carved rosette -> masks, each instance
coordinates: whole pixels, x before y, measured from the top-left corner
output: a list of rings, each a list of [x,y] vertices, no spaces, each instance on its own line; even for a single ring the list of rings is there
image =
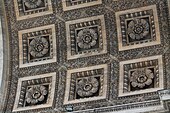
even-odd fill
[[[82,97],[84,97],[91,96],[99,90],[99,82],[96,78],[92,77],[87,77],[89,78],[84,78],[78,81],[77,85],[77,89],[76,90],[78,95]]]
[[[14,0],[15,10],[16,15],[16,19],[19,20],[31,18],[40,16],[49,14],[53,13],[52,9],[51,0]]]
[[[34,105],[38,103],[38,102],[42,102],[45,98],[44,95],[45,97],[48,93],[48,91],[45,86],[41,85],[37,85],[39,86],[33,86],[28,89],[26,93],[26,97],[24,98],[26,98],[26,102],[31,104]]]
[[[107,83],[107,65],[105,64],[101,65],[100,65],[88,67],[86,68],[87,67],[76,69],[69,70],[68,69],[67,74],[65,94],[64,105],[71,104],[86,102],[90,100],[95,100],[106,99]]]
[[[151,5],[153,6],[141,7],[141,8],[125,10],[125,11],[116,12],[116,21],[118,28],[117,26],[118,37],[119,51],[127,50],[129,49],[133,49],[154,45],[160,44],[160,34],[158,20],[157,10],[156,5]]]
[[[42,57],[46,54],[48,53],[49,49],[49,44],[47,43],[49,43],[46,38],[40,37],[36,37],[38,38],[35,38],[30,42],[29,47],[29,53],[34,57]]]
[[[152,82],[153,77],[154,79],[154,72],[153,74],[152,70],[143,68],[144,69],[138,69],[133,72],[130,78],[131,85],[134,87],[137,87],[142,88],[147,85],[150,85]]]
[[[135,39],[139,40],[144,38],[149,34],[150,26],[148,22],[144,19],[135,19],[131,21],[130,21],[128,25],[127,24],[128,27],[127,32],[129,36],[131,39]]]
[[[42,64],[50,62],[55,62],[56,60],[56,51],[54,54],[54,50],[56,50],[56,41],[55,30],[55,26],[53,25],[46,25],[48,26],[44,26],[30,29],[19,31],[19,36],[20,56],[20,67],[25,67],[29,66]]]
[[[119,84],[119,96],[135,95],[136,94],[152,92],[162,89],[164,87],[163,84],[163,73],[162,56],[160,55],[156,56],[153,56],[140,59],[141,58],[137,59],[129,60],[120,62],[120,67]]]
[[[47,73],[49,74],[36,75],[31,77],[27,77],[19,78],[18,83],[17,92],[15,100],[14,109],[13,107],[13,112],[17,112],[29,110],[44,108],[52,107],[53,103],[55,87],[56,83],[55,84],[56,78],[56,73]]]
[[[77,38],[77,40],[76,38],[79,47],[85,49],[89,49],[94,46],[96,45],[98,37],[97,32],[96,34],[95,30],[91,29],[86,28],[88,29],[84,29],[80,31],[79,32]]]
[[[85,18],[76,20],[68,21],[66,23],[66,29],[68,33],[66,34],[67,36],[67,59],[75,59],[81,57],[79,56],[84,57],[97,55],[107,53],[107,43],[106,36],[105,25],[104,16],[102,15],[98,16],[94,16],[93,18]]]
[[[39,7],[43,2],[41,1],[43,0],[25,0],[25,2],[24,2],[26,7],[31,8],[31,9]]]

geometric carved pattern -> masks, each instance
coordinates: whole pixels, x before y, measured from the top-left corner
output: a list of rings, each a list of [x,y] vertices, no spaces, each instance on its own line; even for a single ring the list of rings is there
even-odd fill
[[[156,5],[152,5],[154,6],[148,6],[143,8],[133,9],[128,10],[124,11],[116,12],[117,29],[118,33],[119,49],[120,51],[125,50],[137,48],[159,44],[161,43],[160,41],[160,37],[158,21]]]
[[[50,14],[52,13],[52,9],[51,0],[14,0],[16,14],[17,20],[19,20],[35,17],[43,15],[41,14],[45,15]]]
[[[28,77],[20,78],[18,82],[17,92],[14,106],[13,111],[21,111],[35,109],[46,107],[52,107],[54,95],[55,87],[55,81],[56,73],[47,73],[49,74],[37,75],[32,77]]]
[[[102,2],[102,0],[62,0],[63,8],[64,11],[75,9],[80,8],[86,7],[94,5],[101,4]]]
[[[97,65],[99,66],[95,66],[84,68],[69,70],[68,69],[67,76],[65,95],[64,104],[71,104],[84,102],[96,100],[104,99],[106,98],[107,84],[107,65]]]
[[[81,57],[85,57],[90,56],[102,54],[107,52],[106,39],[106,34],[105,27],[104,16],[103,15],[101,16],[97,16],[89,18],[85,18],[71,21],[66,22],[67,46],[67,58],[69,59],[73,59]]]
[[[160,99],[160,100],[164,101],[162,100],[170,100],[170,89],[166,89],[168,90],[159,90],[158,92]]]
[[[20,55],[20,67],[24,67],[29,66],[42,64],[46,63],[50,63],[48,62],[51,61],[55,62],[56,60],[55,50],[56,47],[55,42],[56,44],[55,30],[55,26],[53,25],[49,25],[47,26],[36,28],[25,30],[19,31]]]
[[[120,62],[120,69],[119,92],[119,96],[124,96],[137,94],[144,93],[153,92],[158,90],[163,89],[163,69],[162,60],[162,56],[160,55],[161,56],[156,56],[139,59],[132,60]]]
[[[6,89],[4,101],[5,104],[2,112],[10,113],[14,111],[22,113],[28,112],[35,113],[55,112],[60,113],[72,112],[83,113],[93,113],[126,112],[128,113],[153,111],[163,109],[164,100],[168,100],[169,92],[162,92],[170,88],[169,65],[169,51],[167,51],[169,46],[169,34],[168,30],[169,26],[168,4],[169,0],[1,0],[0,3],[4,1],[6,15],[8,23],[8,27],[9,44],[5,44],[4,47],[9,50],[10,56],[7,64],[9,64],[4,72],[8,72],[9,77],[7,84],[9,85],[4,85]],[[48,79],[50,73],[56,71],[59,75],[58,79],[59,85],[50,86],[55,80]],[[55,103],[51,104],[48,101],[51,89],[56,87],[54,99],[50,99]],[[163,54],[163,59],[159,56],[153,56]],[[160,99],[158,94],[160,92]],[[51,24],[55,26],[53,28]],[[9,45],[9,48],[5,47]]]

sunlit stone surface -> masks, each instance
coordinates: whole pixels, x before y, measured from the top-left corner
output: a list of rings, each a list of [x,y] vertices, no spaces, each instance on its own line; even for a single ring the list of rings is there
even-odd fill
[[[2,78],[3,72],[3,45],[2,32],[1,19],[0,20],[0,89],[1,87]]]

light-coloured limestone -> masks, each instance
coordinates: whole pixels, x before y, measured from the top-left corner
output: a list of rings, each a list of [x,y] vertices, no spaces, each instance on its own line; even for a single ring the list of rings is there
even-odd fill
[[[72,10],[75,9],[82,8],[90,6],[97,5],[102,3],[102,0],[99,0],[91,2],[83,3],[78,5],[68,6],[66,5],[66,1],[68,0],[62,0],[63,8],[64,11]]]
[[[125,61],[121,61],[119,64],[120,68],[119,69],[119,94],[120,98],[122,96],[127,96],[146,93],[153,92],[155,92],[164,88],[164,82],[163,75],[164,77],[163,70],[163,66],[162,55],[158,55],[158,56],[147,57],[138,59],[129,60]],[[159,86],[157,88],[143,89],[145,90],[130,91],[125,93],[123,92],[124,76],[124,65],[128,64],[132,64],[133,63],[145,61],[153,60],[156,59],[158,60],[159,70]]]
[[[13,112],[23,111],[28,110],[41,108],[52,107],[53,103],[54,96],[55,92],[56,78],[56,73],[47,73],[49,74],[38,75],[30,77],[24,77],[19,79],[18,81],[18,85],[16,95],[15,101],[13,109]],[[39,79],[44,78],[47,77],[51,77],[52,79],[52,83],[49,84],[51,84],[51,88],[50,88],[51,90],[49,91],[50,93],[48,97],[49,97],[47,103],[43,104],[30,107],[31,106],[23,107],[18,107],[20,97],[21,93],[21,88],[24,87],[22,83],[23,81],[27,81],[35,79]]]
[[[18,32],[19,38],[19,54],[20,52],[19,57],[20,63],[19,67],[21,67],[19,68],[32,66],[39,65],[49,63],[56,62],[56,36],[55,25],[46,25],[48,26],[44,26],[30,29],[22,30]],[[32,32],[43,30],[44,30],[47,29],[52,29],[52,37],[53,51],[53,58],[51,59],[49,59],[41,61],[34,62],[28,63],[23,64],[23,47],[22,38],[22,34]]]
[[[1,90],[1,85],[3,73],[3,40],[2,31],[1,18],[0,20],[0,88]]]
[[[17,20],[20,20],[27,19],[40,16],[45,15],[52,14],[53,12],[52,7],[51,0],[47,0],[48,9],[49,10],[38,13],[26,15],[20,16],[19,12],[18,3],[17,1],[19,0],[14,0],[14,3],[16,15]]]
[[[123,11],[116,12],[116,19],[117,29],[118,37],[117,35],[118,39],[119,47],[119,51],[123,51],[126,50],[139,48],[144,47],[156,45],[161,44],[160,35],[159,26],[158,17],[156,5],[152,5],[150,6],[143,7],[132,9],[131,9]],[[133,13],[140,12],[147,10],[151,10],[150,9],[153,11],[153,15],[155,27],[156,36],[156,40],[150,42],[144,43],[135,44],[126,46],[123,46],[122,41],[123,41],[122,38],[122,33],[121,26],[120,15],[124,15]],[[152,37],[152,34],[151,35]]]
[[[85,57],[97,55],[103,54],[107,53],[107,42],[106,37],[105,22],[104,15],[101,15],[92,17],[86,18],[84,18],[76,20],[68,21],[66,23],[66,28],[67,44],[67,58],[68,60],[73,59]],[[71,39],[70,32],[70,28],[69,26],[73,24],[78,24],[82,22],[87,22],[97,20],[99,19],[101,22],[101,36],[102,34],[101,38],[103,39],[98,39],[104,41],[101,43],[103,43],[101,48],[104,48],[100,51],[95,51],[83,53],[81,54],[71,55]]]
[[[91,101],[103,99],[106,99],[107,93],[107,83],[108,85],[107,81],[108,75],[108,71],[107,73],[108,69],[107,64],[104,64],[102,65],[93,66],[89,67],[76,69],[68,70],[67,72],[66,87],[64,99],[64,104],[73,104],[77,103],[86,102],[90,100]],[[71,81],[71,77],[72,75],[70,74],[77,72],[81,72],[91,70],[100,69],[102,68],[104,69],[104,73],[103,77],[104,76],[103,91],[102,90],[103,94],[100,96],[92,97],[88,98],[78,99],[73,100],[69,100],[70,87]]]

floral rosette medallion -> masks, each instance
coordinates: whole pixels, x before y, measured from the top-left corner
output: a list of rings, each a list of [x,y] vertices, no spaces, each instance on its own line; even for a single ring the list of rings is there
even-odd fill
[[[96,45],[98,37],[97,32],[96,34],[95,30],[86,28],[87,29],[84,29],[80,31],[79,31],[77,39],[78,46],[82,49],[90,49],[92,47]]]
[[[152,70],[148,69],[143,69],[145,68],[141,69],[138,69],[133,72],[130,78],[131,85],[134,87],[137,87],[142,88],[146,86],[147,85],[153,84],[152,83],[152,79],[154,78],[154,74],[153,74]]]
[[[127,28],[128,35],[131,39],[135,40],[136,39],[137,40],[144,39],[144,37],[146,37],[149,33],[149,23],[144,19],[135,19],[131,21],[130,21],[128,25],[128,30]]]
[[[39,7],[42,3],[42,0],[25,0],[25,6],[31,9]]]
[[[77,90],[77,94],[81,97],[87,97],[91,96],[97,92],[99,88],[99,83],[97,79],[93,77],[87,77],[89,78],[84,78],[78,81],[77,85],[77,89],[75,90]]]
[[[48,53],[49,49],[49,45],[47,39],[42,37],[36,37],[38,38],[34,38],[30,43],[29,49],[29,53],[34,57],[42,57],[46,54]]]
[[[33,105],[38,104],[36,103],[40,102],[44,101],[45,97],[48,93],[48,92],[45,86],[39,85],[41,86],[33,86],[29,89],[28,90],[26,93],[26,102]]]

